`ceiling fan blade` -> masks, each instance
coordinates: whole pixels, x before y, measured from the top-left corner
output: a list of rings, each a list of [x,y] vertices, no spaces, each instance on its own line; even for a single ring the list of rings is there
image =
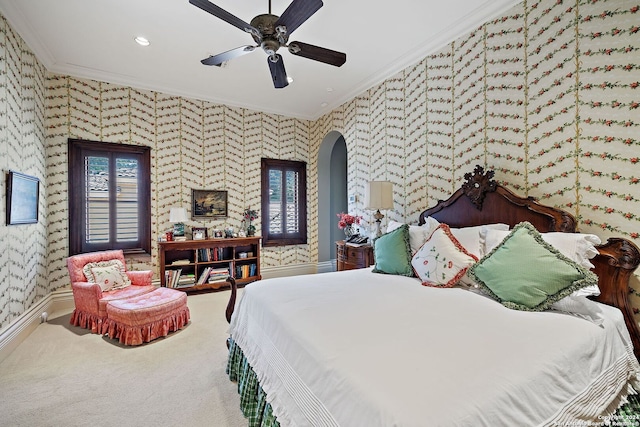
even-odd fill
[[[227,61],[246,54],[254,51],[256,47],[247,45],[248,46],[242,46],[204,59],[200,61],[204,65],[216,66],[220,66]]]
[[[284,25],[287,29],[286,34],[290,34],[309,18],[318,10],[323,6],[322,0],[293,0],[276,22],[275,27]]]
[[[189,4],[190,3],[199,8],[229,23],[246,32],[251,33],[255,33],[259,34],[258,30],[249,24],[237,17],[228,12],[216,5],[206,0],[189,0]]]
[[[276,89],[285,87],[289,84],[286,73],[283,61],[281,55],[277,54],[272,55],[274,56],[268,56],[267,59],[273,82]]]
[[[339,67],[346,62],[346,54],[344,53],[316,46],[301,42],[296,41],[290,43],[288,47],[290,53],[310,59]]]

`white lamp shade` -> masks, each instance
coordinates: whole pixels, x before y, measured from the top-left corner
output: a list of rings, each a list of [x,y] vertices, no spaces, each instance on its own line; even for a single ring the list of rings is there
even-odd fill
[[[370,181],[365,189],[365,209],[393,209],[393,186],[392,182],[386,181]]]
[[[171,208],[170,213],[170,217],[169,221],[172,223],[182,223],[188,220],[186,208],[182,208],[178,207],[179,208]]]

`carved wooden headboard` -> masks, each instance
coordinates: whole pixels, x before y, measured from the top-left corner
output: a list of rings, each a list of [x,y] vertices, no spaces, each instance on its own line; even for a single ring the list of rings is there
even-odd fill
[[[541,232],[557,231],[562,232],[575,232],[576,222],[572,215],[560,209],[540,204],[532,197],[524,198],[517,195],[493,181],[494,171],[486,171],[477,165],[473,172],[465,174],[465,183],[447,200],[438,202],[435,206],[420,213],[419,224],[424,224],[426,217],[430,216],[453,227],[473,226],[492,223],[506,223],[512,227],[523,221],[528,221]],[[599,254],[592,261],[595,267],[593,271],[598,275],[601,295],[595,299],[600,302],[617,307],[621,310],[633,342],[635,355],[640,360],[640,329],[635,319],[632,307],[629,300],[630,290],[629,279],[640,263],[640,251],[635,244],[625,238],[609,238],[606,243],[597,247]]]

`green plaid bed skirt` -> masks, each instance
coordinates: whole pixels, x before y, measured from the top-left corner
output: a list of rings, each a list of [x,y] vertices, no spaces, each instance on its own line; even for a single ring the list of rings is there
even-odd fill
[[[241,409],[248,422],[249,427],[279,427],[279,424],[272,412],[272,406],[266,402],[266,394],[261,387],[254,371],[247,361],[241,349],[230,338],[229,356],[226,371],[231,381],[237,382]],[[633,426],[640,426],[640,395],[635,394],[628,397],[628,402],[621,407],[611,419],[605,419],[593,425]]]
[[[260,385],[256,374],[247,361],[240,347],[236,345],[232,339],[229,339],[229,356],[226,371],[231,381],[238,383],[238,392],[240,396],[240,407],[244,415],[248,420],[248,427],[279,427],[279,423],[273,414],[271,405],[266,400],[266,394]]]
[[[628,402],[618,409],[611,420],[611,425],[616,426],[640,426],[640,395],[637,394],[628,396]]]

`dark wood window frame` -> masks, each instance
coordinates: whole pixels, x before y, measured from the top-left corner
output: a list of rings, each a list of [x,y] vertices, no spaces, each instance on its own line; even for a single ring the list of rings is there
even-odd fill
[[[68,138],[68,195],[69,217],[68,229],[69,241],[69,255],[104,250],[121,249],[126,253],[151,253],[151,171],[150,154],[151,148],[146,146],[130,145]],[[137,186],[138,196],[138,209],[137,240],[128,242],[111,242],[90,244],[85,242],[86,229],[85,220],[85,209],[86,203],[85,190],[84,158],[88,154],[98,154],[110,156],[117,154],[136,157],[139,165]],[[109,235],[114,236],[117,225],[114,218],[109,225]]]
[[[307,190],[306,169],[307,165],[305,162],[288,160],[261,158],[261,197],[262,241],[262,246],[278,246],[307,244]],[[293,234],[273,234],[269,232],[270,227],[269,208],[270,201],[269,176],[269,171],[275,169],[283,171],[293,171],[298,173],[298,196],[300,201],[297,212],[299,228],[297,233]],[[283,194],[285,194],[284,187],[287,183],[283,180]],[[284,197],[281,203],[284,204],[286,199]],[[285,211],[284,206],[281,206],[281,211]],[[286,230],[286,223],[282,228]]]

